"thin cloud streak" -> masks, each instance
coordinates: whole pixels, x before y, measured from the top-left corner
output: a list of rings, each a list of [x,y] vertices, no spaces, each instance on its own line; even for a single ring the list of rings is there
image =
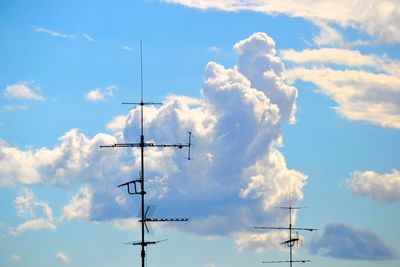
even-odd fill
[[[49,35],[53,37],[65,39],[74,39],[76,37],[75,35],[62,33],[55,31],[51,30],[41,27],[36,26],[32,26],[33,31],[40,33],[44,33]]]

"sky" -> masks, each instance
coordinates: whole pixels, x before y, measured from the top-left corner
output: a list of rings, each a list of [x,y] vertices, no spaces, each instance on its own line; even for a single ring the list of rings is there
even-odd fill
[[[248,1],[241,0],[219,1],[213,0],[27,1],[18,0],[0,2],[0,265],[5,267],[24,266],[140,266],[140,248],[123,244],[141,239],[138,221],[139,199],[116,185],[139,177],[140,150],[127,148],[100,148],[100,145],[140,142],[140,110],[120,103],[140,101],[140,39],[143,43],[143,73],[144,101],[163,102],[161,106],[146,106],[144,110],[144,134],[147,141],[159,144],[187,143],[187,132],[193,132],[192,160],[186,161],[186,150],[148,148],[145,152],[145,176],[146,204],[155,206],[154,217],[190,217],[188,222],[152,223],[153,233],[146,236],[148,241],[169,240],[147,248],[147,266],[239,267],[264,265],[261,261],[288,260],[288,249],[279,244],[288,238],[288,232],[256,230],[254,226],[289,226],[288,212],[277,207],[291,205],[305,207],[292,214],[295,227],[319,228],[316,232],[301,232],[302,245],[294,250],[294,259],[312,261],[306,266],[373,266],[394,267],[400,265],[400,231],[398,227],[400,208],[400,3],[395,0],[341,1],[322,0]]]

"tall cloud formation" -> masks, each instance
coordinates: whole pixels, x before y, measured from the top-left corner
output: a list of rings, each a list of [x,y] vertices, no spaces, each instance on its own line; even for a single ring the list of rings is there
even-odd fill
[[[396,254],[393,248],[384,242],[378,235],[371,231],[355,229],[354,227],[342,224],[328,224],[326,227],[322,235],[311,240],[309,249],[310,253],[317,254],[321,256],[329,257],[352,260],[390,260],[395,258]]]
[[[220,10],[233,12],[242,11],[252,11],[264,13],[271,15],[280,14],[306,19],[312,22],[321,28],[320,38],[329,35],[328,40],[332,38],[332,33],[326,33],[334,31],[333,26],[340,27],[350,27],[365,32],[374,37],[377,41],[385,43],[400,43],[400,26],[398,22],[400,15],[400,6],[398,0],[366,0],[362,1],[354,0],[316,0],[312,1],[304,0],[288,0],[282,1],[266,0],[252,1],[234,0],[228,1],[206,0],[161,0],[161,2],[178,4],[193,8],[205,10]],[[336,37],[332,40],[337,41],[339,37]],[[320,39],[318,43],[324,43]]]
[[[354,194],[362,196],[369,196],[381,202],[391,202],[400,201],[400,171],[395,169],[390,173],[380,174],[373,171],[364,171],[366,172],[357,171],[352,173],[349,179],[346,180],[346,185],[351,189]]]
[[[287,168],[284,157],[277,149],[282,141],[280,123],[285,122],[295,122],[295,115],[297,90],[284,81],[284,66],[276,54],[274,41],[264,33],[257,33],[233,46],[238,56],[237,64],[229,69],[212,61],[206,66],[204,86],[202,90],[202,99],[192,99],[176,96],[169,96],[161,108],[145,108],[145,134],[162,143],[171,143],[184,139],[186,130],[191,129],[195,138],[194,161],[188,163],[184,161],[184,155],[172,151],[146,150],[146,177],[154,177],[149,180],[149,195],[155,203],[158,198],[162,198],[162,204],[168,207],[178,207],[183,214],[192,217],[191,223],[180,228],[203,235],[229,235],[240,238],[239,246],[243,249],[256,249],[265,244],[266,239],[245,238],[246,228],[263,223],[281,224],[287,217],[273,207],[287,204],[289,176],[292,181],[292,196],[295,202],[303,197],[301,190],[307,178],[304,174]],[[128,115],[124,132],[125,141],[138,142],[140,113],[139,109],[135,109]],[[139,152],[135,151],[135,169],[139,168]]]
[[[233,237],[240,249],[262,250],[268,248],[271,240],[278,245],[281,235],[265,233],[249,235],[248,228],[262,224],[280,225],[288,220],[287,215],[274,207],[287,205],[290,178],[293,203],[303,198],[302,188],[307,178],[305,174],[287,168],[284,156],[277,150],[282,144],[281,123],[294,123],[295,119],[297,89],[285,83],[284,66],[276,53],[274,41],[264,33],[256,33],[233,46],[238,56],[237,64],[231,69],[213,62],[207,64],[201,100],[180,96],[169,95],[160,108],[145,106],[145,136],[149,142],[166,143],[186,142],[186,131],[192,131],[194,138],[193,161],[186,161],[184,153],[170,149],[147,149],[145,160],[146,171],[145,175],[147,198],[150,202],[160,206],[160,211],[155,215],[188,216],[192,218],[190,223],[179,225],[179,229],[205,236],[215,236],[228,235]],[[139,141],[140,109],[136,108],[129,113],[125,121],[115,120],[112,128],[116,131],[113,135],[99,134],[90,139],[74,128],[60,138],[60,143],[52,149],[46,148],[22,151],[3,143],[0,150],[0,169],[1,185],[26,184],[50,184],[60,186],[80,186],[79,191],[63,209],[62,220],[112,220],[132,217],[132,205],[139,207],[137,199],[129,198],[125,191],[114,186],[136,176],[140,166],[140,151],[136,149],[99,149],[99,145]]]

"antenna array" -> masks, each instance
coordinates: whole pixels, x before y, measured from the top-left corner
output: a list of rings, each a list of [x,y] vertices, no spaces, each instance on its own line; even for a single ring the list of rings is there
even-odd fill
[[[140,148],[141,165],[139,173],[139,178],[118,185],[118,187],[127,187],[128,194],[133,195],[140,195],[141,201],[140,217],[139,221],[141,224],[141,241],[124,243],[135,246],[136,245],[141,245],[141,266],[145,267],[145,261],[146,254],[145,249],[147,245],[160,243],[167,240],[151,241],[146,241],[145,236],[145,232],[150,233],[149,227],[146,222],[184,222],[190,220],[187,218],[150,218],[152,212],[150,206],[145,206],[145,194],[146,196],[144,173],[145,173],[144,160],[144,148],[176,148],[180,149],[184,148],[188,148],[187,160],[191,160],[191,132],[188,133],[188,143],[182,144],[158,144],[151,142],[145,142],[144,133],[144,105],[160,105],[163,103],[147,102],[143,102],[143,64],[142,41],[141,39],[140,44],[141,90],[141,101],[136,103],[134,102],[125,102],[121,104],[124,104],[140,106],[141,114],[141,122],[140,126],[141,130],[140,141],[139,143],[124,143],[100,146],[100,148]]]
[[[289,180],[289,205],[287,206],[279,207],[279,208],[288,210],[289,214],[289,227],[274,227],[266,226],[254,227],[255,229],[270,230],[288,230],[289,234],[289,239],[281,243],[281,245],[286,245],[289,249],[289,260],[283,260],[265,261],[261,262],[264,263],[289,263],[289,266],[292,267],[293,262],[294,263],[303,263],[310,262],[310,260],[293,260],[292,250],[295,245],[302,245],[301,240],[298,235],[297,231],[315,231],[318,229],[312,228],[303,228],[293,227],[292,222],[292,210],[301,209],[301,207],[298,207],[292,206],[291,201],[291,192],[290,177]],[[293,231],[296,231],[296,236],[293,235]]]

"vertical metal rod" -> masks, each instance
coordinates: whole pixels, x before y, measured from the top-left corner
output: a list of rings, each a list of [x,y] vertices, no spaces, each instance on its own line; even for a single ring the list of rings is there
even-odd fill
[[[289,240],[292,240],[292,215],[291,196],[291,178],[289,175]],[[289,245],[290,253],[290,267],[292,267],[292,244],[290,241]]]
[[[145,248],[145,218],[144,197],[145,193],[144,188],[144,141],[143,118],[143,109],[144,105],[143,100],[143,74],[142,53],[142,40],[140,40],[140,54],[141,76],[141,104],[140,102],[141,108],[141,135],[140,139],[141,155],[141,240],[142,238],[141,247],[141,258],[142,262],[141,267],[145,267],[145,253],[146,255]]]

